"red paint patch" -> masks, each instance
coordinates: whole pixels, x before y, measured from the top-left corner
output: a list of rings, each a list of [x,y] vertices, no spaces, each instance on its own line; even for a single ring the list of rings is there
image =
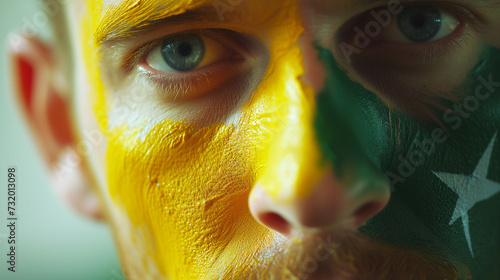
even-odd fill
[[[17,57],[18,68],[18,72],[20,79],[20,83],[19,87],[21,91],[22,98],[27,110],[28,114],[31,114],[32,110],[31,111],[32,103],[33,90],[34,76],[34,70],[31,64],[25,59],[21,56]]]
[[[71,144],[73,141],[73,137],[71,129],[71,122],[69,119],[68,105],[66,100],[64,99],[58,94],[53,90],[49,94],[49,99],[47,105],[47,116],[49,125],[53,135],[58,144],[62,146]]]

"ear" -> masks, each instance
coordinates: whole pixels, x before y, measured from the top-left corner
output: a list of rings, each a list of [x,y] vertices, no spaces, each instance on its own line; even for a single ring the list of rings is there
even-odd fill
[[[50,47],[38,39],[19,36],[18,41],[10,50],[11,65],[15,97],[27,123],[49,168],[53,185],[57,195],[78,212],[94,219],[102,219],[103,216],[96,196],[92,187],[88,170],[82,160],[66,169],[62,178],[58,173],[58,169],[63,160],[75,154],[76,140],[72,125],[70,95],[71,97],[70,86],[66,82],[65,76],[54,52]]]

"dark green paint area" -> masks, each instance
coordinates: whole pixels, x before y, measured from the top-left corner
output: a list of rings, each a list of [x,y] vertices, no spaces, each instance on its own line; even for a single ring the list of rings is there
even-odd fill
[[[387,184],[380,171],[381,167],[378,154],[388,150],[392,146],[383,142],[386,134],[389,127],[388,122],[383,116],[388,114],[388,110],[383,106],[368,106],[375,102],[379,102],[377,96],[365,90],[361,85],[352,83],[344,71],[340,69],[328,50],[319,48],[320,59],[327,65],[327,80],[324,88],[317,98],[317,111],[315,119],[315,126],[319,143],[325,158],[333,164],[335,173],[339,178],[353,181],[353,177],[359,178],[370,183],[370,187],[383,190]],[[373,141],[360,141],[369,138]]]
[[[326,158],[332,162],[339,177],[351,172],[368,180],[377,179],[383,173],[393,188],[390,202],[384,210],[370,220],[360,230],[370,237],[407,248],[417,249],[442,256],[456,266],[464,265],[470,269],[473,279],[484,280],[495,280],[500,278],[500,192],[477,203],[468,211],[470,235],[474,256],[470,252],[461,218],[449,225],[459,197],[453,190],[436,176],[434,172],[461,174],[472,177],[478,163],[496,132],[498,132],[491,157],[487,179],[500,184],[500,50],[486,45],[477,65],[470,73],[460,90],[467,89],[470,93],[456,103],[444,104],[455,112],[437,112],[445,130],[441,125],[421,122],[403,112],[390,111],[376,94],[367,90],[360,84],[352,81],[340,67],[328,50],[318,47],[319,55],[328,73],[324,88],[317,98],[316,128],[318,140]]]

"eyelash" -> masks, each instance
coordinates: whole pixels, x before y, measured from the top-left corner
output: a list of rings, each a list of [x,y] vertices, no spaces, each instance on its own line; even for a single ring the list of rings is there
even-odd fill
[[[427,64],[437,60],[439,58],[444,56],[448,53],[455,51],[468,44],[472,38],[472,36],[469,32],[465,32],[466,27],[462,21],[454,32],[446,37],[436,41],[425,44],[417,45],[413,47],[409,50],[409,54],[412,59],[419,62],[423,64]]]
[[[217,71],[212,69],[210,70],[196,70],[180,74],[169,73],[168,75],[154,72],[141,67],[137,75],[142,78],[155,88],[155,92],[158,92],[162,98],[173,98],[174,102],[179,96],[184,97],[186,92],[193,86],[196,81],[200,82],[204,80],[208,82],[215,76]]]

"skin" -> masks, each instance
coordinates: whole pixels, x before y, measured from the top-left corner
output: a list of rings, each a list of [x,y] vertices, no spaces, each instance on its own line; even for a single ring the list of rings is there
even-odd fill
[[[107,140],[89,155],[87,162],[108,221],[112,227],[126,274],[131,279],[269,279],[271,275],[279,279],[472,279],[495,279],[499,277],[500,227],[499,223],[500,141],[495,133],[500,130],[498,85],[485,86],[484,79],[500,80],[500,44],[496,38],[498,6],[463,5],[486,18],[480,23],[468,23],[453,43],[403,44],[391,41],[396,34],[386,33],[348,61],[339,48],[342,42],[352,43],[354,35],[350,18],[388,3],[353,4],[350,2],[245,1],[221,14],[214,10],[213,1],[186,1],[162,1],[165,6],[158,10],[156,1],[85,1],[70,5],[72,39],[77,47],[75,58],[78,86],[74,98],[75,123],[82,130],[99,127]],[[145,74],[144,58],[148,52],[137,54],[133,51],[154,41],[179,32],[201,29],[226,29],[232,33],[211,34],[221,43],[232,42],[230,50],[243,54],[244,59],[232,57],[209,78],[213,86],[197,80],[187,89],[169,79],[168,85],[158,85],[163,79]],[[490,92],[473,111],[459,107],[481,87]],[[177,21],[163,23],[153,30],[145,30],[144,19],[154,20],[176,17]],[[473,175],[489,182],[473,185],[446,174]],[[181,17],[185,12],[201,8],[211,10],[207,15]],[[401,167],[406,161],[413,162],[416,149],[425,159],[409,168]],[[474,193],[483,193],[485,198],[470,205],[459,203],[475,198]],[[490,154],[486,169],[476,169],[486,153]],[[464,188],[472,189],[466,198],[461,195]],[[124,32],[131,27],[137,27],[133,34]],[[317,240],[329,241],[330,247]]]

